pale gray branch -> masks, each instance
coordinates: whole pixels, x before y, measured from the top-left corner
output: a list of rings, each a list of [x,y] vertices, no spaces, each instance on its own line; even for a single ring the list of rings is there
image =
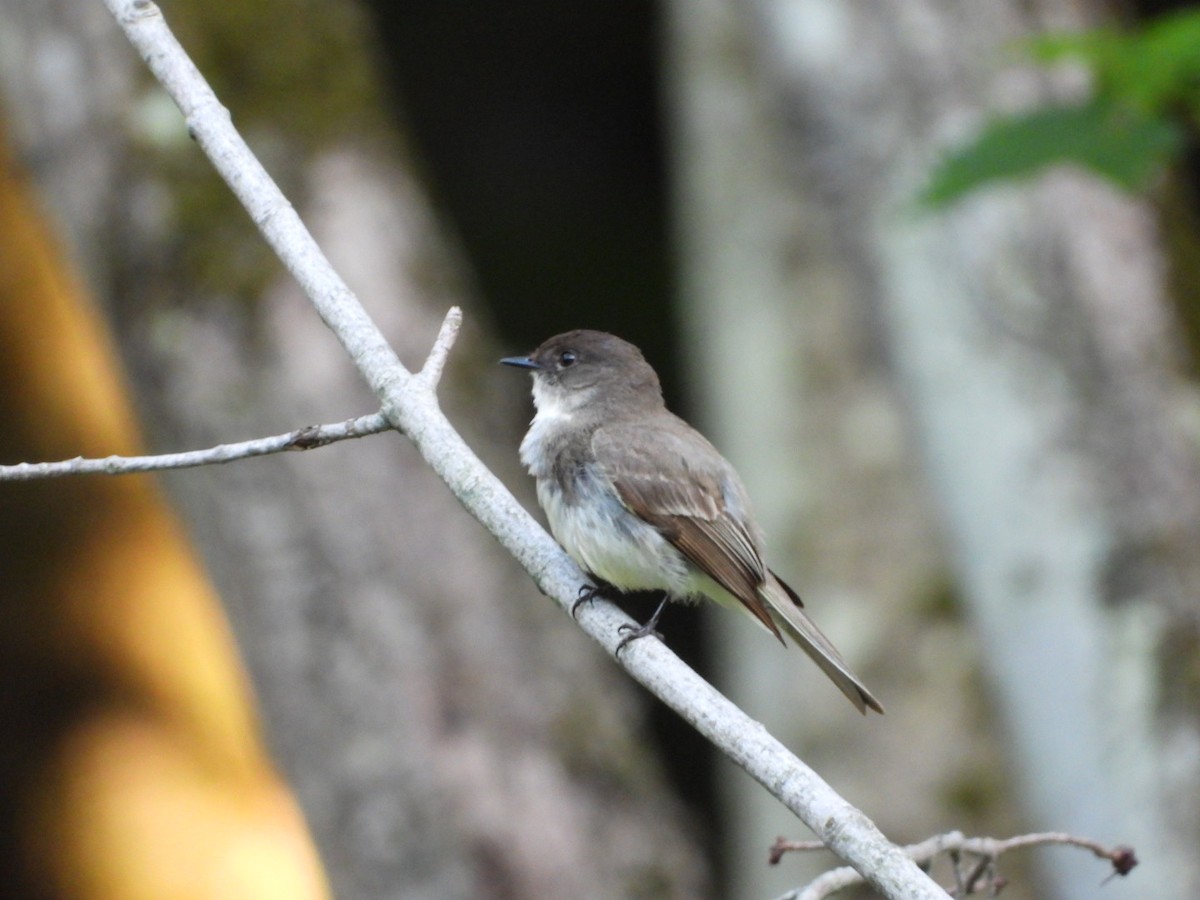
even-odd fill
[[[956,861],[955,869],[960,882],[952,896],[965,896],[978,890],[983,877],[1001,855],[1012,850],[1044,845],[1067,845],[1087,849],[1099,858],[1109,861],[1113,868],[1108,877],[1127,875],[1138,862],[1133,849],[1125,846],[1107,847],[1091,840],[1060,832],[1031,833],[1006,839],[983,837],[967,837],[960,832],[955,831],[932,837],[902,849],[917,863],[928,866],[938,854],[967,854],[977,858],[970,872],[964,873]],[[854,868],[842,867],[824,873],[803,888],[783,895],[779,900],[822,900],[840,891],[863,883],[863,878]],[[826,848],[818,841],[790,841],[780,838],[771,850],[771,863],[776,863],[785,852],[821,850]]]
[[[89,474],[119,475],[188,468],[225,463],[287,451],[308,450],[345,440],[379,434],[393,427],[382,413],[375,413],[338,423],[303,427],[292,432],[197,450],[130,457],[115,455],[99,458],[78,457],[64,461],[0,465],[0,481],[20,481]],[[452,307],[445,316],[440,331],[422,368],[416,377],[429,391],[436,390],[447,358],[461,328],[462,312],[458,307]]]
[[[426,373],[416,377],[406,371],[350,290],[334,272],[292,208],[232,127],[230,117],[172,36],[156,6],[147,0],[104,0],[136,48],[185,115],[191,133],[241,201],[381,400],[383,413],[394,426],[410,438],[426,460],[470,511],[532,575],[541,590],[569,609],[584,582],[584,575],[474,454],[441,413],[433,389],[440,363],[427,364]],[[625,669],[761,783],[821,837],[831,850],[856,868],[886,897],[913,900],[947,897],[899,848],[889,843],[869,819],[845,800],[770,734],[692,671],[658,640],[642,640],[630,646],[618,660]],[[613,656],[618,642],[617,627],[631,621],[613,605],[599,600],[580,608],[579,625]]]
[[[457,307],[452,307],[447,314],[425,362],[417,376],[423,385],[431,391],[436,391],[444,366],[462,323],[462,311]]]
[[[381,413],[374,413],[339,423],[309,426],[287,433],[203,449],[173,453],[128,457],[114,455],[102,458],[76,458],[62,461],[38,463],[24,463],[0,466],[0,481],[21,481],[72,475],[99,474],[116,475],[187,468],[224,463],[287,451],[306,450],[345,440],[365,437],[389,430],[393,427]]]

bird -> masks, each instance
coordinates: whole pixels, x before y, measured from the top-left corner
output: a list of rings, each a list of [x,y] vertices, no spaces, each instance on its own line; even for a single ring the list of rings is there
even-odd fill
[[[800,646],[860,712],[885,710],[807,614],[799,596],[764,562],[764,536],[754,519],[746,489],[733,467],[704,436],[666,408],[657,374],[636,346],[612,334],[581,328],[551,337],[527,356],[507,357],[499,362],[531,372],[535,415],[519,447],[520,459],[535,480],[537,496],[554,537],[594,583],[581,591],[580,603],[605,590],[662,592],[662,601],[644,626],[626,626],[617,653],[631,641],[653,634],[667,601],[691,603],[705,598],[745,614],[786,645],[784,633]]]

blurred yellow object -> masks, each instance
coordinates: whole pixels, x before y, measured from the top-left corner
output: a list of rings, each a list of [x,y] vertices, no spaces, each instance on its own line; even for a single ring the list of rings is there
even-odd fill
[[[0,865],[7,896],[195,900],[328,897],[325,878],[300,810],[265,755],[253,710],[251,692],[218,600],[182,530],[150,476],[93,477],[0,485]],[[58,252],[0,137],[0,459],[2,462],[138,452],[137,428],[104,326]]]

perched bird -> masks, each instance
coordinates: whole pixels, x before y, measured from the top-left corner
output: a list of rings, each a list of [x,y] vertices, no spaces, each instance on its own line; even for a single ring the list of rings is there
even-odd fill
[[[884,710],[805,612],[798,595],[767,567],[762,553],[763,537],[751,514],[747,493],[734,469],[702,435],[666,409],[658,377],[635,346],[611,334],[590,330],[576,330],[550,338],[528,356],[501,359],[503,364],[531,370],[536,413],[520,447],[521,460],[536,479],[537,495],[555,538],[591,578],[622,591],[662,591],[665,596],[648,623],[627,633],[620,646],[654,631],[667,600],[690,603],[703,597],[745,613],[783,642],[781,628],[802,648],[861,712]]]

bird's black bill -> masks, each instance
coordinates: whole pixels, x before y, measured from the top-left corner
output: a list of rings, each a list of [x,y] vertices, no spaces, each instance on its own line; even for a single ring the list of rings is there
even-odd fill
[[[500,360],[500,364],[531,370],[536,370],[542,368],[539,364],[529,357],[507,357]]]

